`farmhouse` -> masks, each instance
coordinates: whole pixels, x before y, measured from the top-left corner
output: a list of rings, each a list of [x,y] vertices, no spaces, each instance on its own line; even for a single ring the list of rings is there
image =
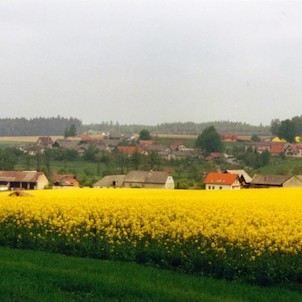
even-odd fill
[[[0,186],[7,186],[8,189],[26,189],[30,190],[39,189],[43,189],[49,185],[49,181],[43,172],[31,171],[0,171]]]
[[[53,188],[76,188],[80,187],[79,181],[77,179],[75,175],[71,174],[54,174],[53,177],[53,184],[54,184]]]
[[[157,188],[174,189],[174,182],[173,177],[168,174],[168,172],[158,171],[130,171],[126,176],[124,180],[124,187],[128,187],[129,188],[133,187],[150,188]]]
[[[126,175],[109,175],[104,177],[93,185],[94,188],[123,188],[121,187],[130,188],[155,188],[174,189],[174,181],[172,176],[170,176],[168,172],[158,171],[137,171],[133,170],[135,171],[131,171]]]
[[[256,174],[253,178],[251,182],[251,187],[256,188],[269,188],[288,187],[302,187],[302,182],[300,177],[298,176],[278,175],[266,175]]]
[[[125,177],[127,176],[123,175],[107,175],[93,185],[94,188],[119,188],[123,187]]]
[[[209,172],[204,181],[206,191],[207,190],[235,190],[240,189],[240,185],[239,178],[237,174],[221,173],[219,173]]]
[[[39,146],[44,149],[45,148],[52,148],[52,146],[54,143],[51,137],[47,136],[43,136],[39,137],[36,143],[37,146]]]

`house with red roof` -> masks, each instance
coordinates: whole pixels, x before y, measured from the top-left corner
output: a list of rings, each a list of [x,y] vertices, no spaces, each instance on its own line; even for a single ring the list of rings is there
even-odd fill
[[[225,142],[236,142],[238,138],[238,135],[234,134],[225,133],[221,135],[222,140]]]
[[[302,156],[302,144],[300,143],[298,144],[287,144],[284,148],[284,153],[286,157],[292,157],[301,158]]]
[[[144,149],[138,146],[117,146],[113,151],[113,153],[121,153],[129,155],[131,155],[135,153],[143,154],[144,150]]]
[[[240,183],[239,178],[237,174],[221,173],[219,173],[209,172],[204,181],[206,191],[207,190],[236,190],[240,189]]]
[[[284,149],[285,143],[272,143],[270,153],[273,157],[274,156],[284,153]]]

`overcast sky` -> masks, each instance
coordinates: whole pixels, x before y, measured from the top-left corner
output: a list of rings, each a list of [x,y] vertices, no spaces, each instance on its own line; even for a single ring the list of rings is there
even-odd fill
[[[112,120],[121,124],[137,124],[154,125],[165,122],[207,122],[217,120],[226,120],[244,122],[254,125],[269,125],[273,118],[285,119],[302,114],[302,1],[266,1],[136,0],[0,0],[0,117],[49,117],[53,116],[74,117],[81,119],[85,124]]]

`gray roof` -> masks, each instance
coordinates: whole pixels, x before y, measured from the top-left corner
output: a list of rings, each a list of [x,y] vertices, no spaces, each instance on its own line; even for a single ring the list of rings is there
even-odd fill
[[[247,173],[245,170],[239,169],[241,170],[226,170],[226,172],[232,174],[236,174],[240,177],[243,177],[246,183],[250,183],[252,180],[252,179]]]
[[[251,184],[258,185],[265,185],[280,186],[285,182],[293,176],[283,175],[266,175],[256,174],[253,178],[251,182]]]
[[[136,183],[140,183],[159,184],[165,184],[169,175],[167,172],[161,171],[130,171],[126,176],[124,180],[124,182]]]
[[[126,175],[107,175],[94,184],[93,187],[122,187],[124,182],[125,176]],[[115,182],[115,186],[113,185]]]

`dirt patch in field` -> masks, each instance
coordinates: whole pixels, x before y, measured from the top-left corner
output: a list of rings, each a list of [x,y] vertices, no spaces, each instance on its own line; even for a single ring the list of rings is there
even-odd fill
[[[15,191],[9,194],[10,197],[20,196],[30,197],[34,196],[29,193],[21,191]]]

